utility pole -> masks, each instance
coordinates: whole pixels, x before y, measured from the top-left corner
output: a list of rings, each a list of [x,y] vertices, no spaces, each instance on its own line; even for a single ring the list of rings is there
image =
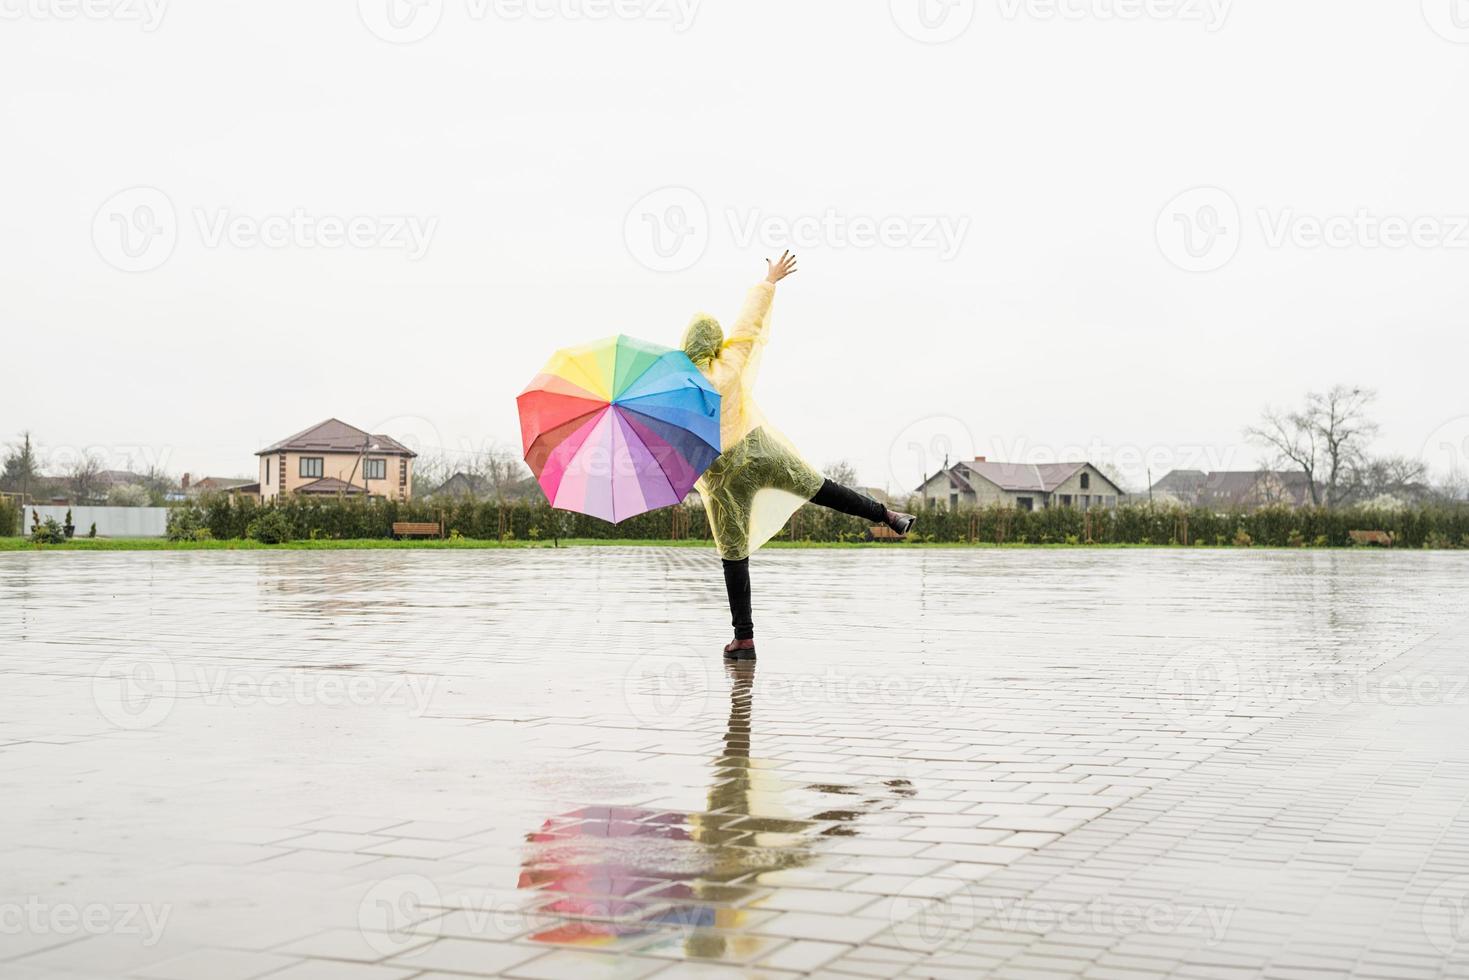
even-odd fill
[[[360,466],[364,477],[364,502],[369,498],[367,473],[365,465],[366,457],[371,445],[371,433],[364,433],[364,442],[357,463],[354,464],[354,468],[347,481],[349,489],[354,485],[355,475]]]

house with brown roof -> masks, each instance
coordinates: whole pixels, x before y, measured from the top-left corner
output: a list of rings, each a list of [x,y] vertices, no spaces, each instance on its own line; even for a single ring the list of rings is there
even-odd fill
[[[334,418],[325,421],[258,451],[261,499],[267,500],[282,494],[324,495],[365,495],[405,501],[411,498],[413,490],[413,462],[417,454],[388,435],[370,433]]]
[[[1087,462],[1069,462],[1032,464],[992,461],[979,457],[973,460],[957,463],[933,475],[915,490],[925,505],[950,508],[1000,505],[1025,510],[1035,510],[1053,507],[1073,507],[1084,510],[1100,507],[1113,508],[1126,494],[1094,465]]]

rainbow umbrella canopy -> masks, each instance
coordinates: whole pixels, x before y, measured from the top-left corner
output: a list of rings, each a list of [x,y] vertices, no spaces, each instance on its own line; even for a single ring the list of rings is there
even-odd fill
[[[556,352],[517,399],[526,461],[553,507],[583,513],[616,523],[646,511],[679,503],[720,452],[720,396],[683,352],[620,335]]]

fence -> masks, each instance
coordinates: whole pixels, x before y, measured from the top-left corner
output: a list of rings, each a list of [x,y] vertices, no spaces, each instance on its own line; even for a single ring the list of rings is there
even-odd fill
[[[43,521],[49,517],[62,524],[70,509],[77,537],[85,537],[95,522],[98,537],[159,538],[167,536],[168,507],[65,506],[61,505],[35,505],[26,508],[22,520],[22,533],[29,536],[33,510]]]

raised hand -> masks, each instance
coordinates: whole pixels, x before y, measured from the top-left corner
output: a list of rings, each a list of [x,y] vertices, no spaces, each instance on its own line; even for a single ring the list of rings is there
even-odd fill
[[[796,257],[787,249],[778,261],[773,262],[767,258],[768,271],[766,281],[772,284],[778,283],[783,278],[797,271]]]

